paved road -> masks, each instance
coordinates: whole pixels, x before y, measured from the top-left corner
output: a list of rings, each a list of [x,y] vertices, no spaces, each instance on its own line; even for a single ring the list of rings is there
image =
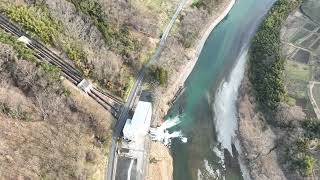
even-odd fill
[[[109,153],[108,166],[106,177],[106,180],[112,180],[114,175],[113,173],[114,169],[114,164],[117,146],[117,141],[118,139],[121,135],[122,130],[126,122],[127,118],[129,112],[132,107],[134,100],[138,92],[141,87],[145,73],[145,70],[143,69],[138,76],[138,77],[130,93],[127,101],[124,105],[122,109],[121,113],[117,122],[114,129],[112,140],[111,149]]]
[[[177,8],[174,15],[172,17],[169,23],[166,27],[164,31],[160,40],[159,46],[156,51],[155,53],[151,59],[148,63],[147,66],[151,65],[154,62],[159,58],[162,51],[165,46],[165,43],[170,32],[175,22],[182,10],[184,6],[188,0],[181,0],[178,7]]]
[[[111,149],[109,153],[108,166],[107,172],[106,175],[106,180],[111,180],[114,175],[114,165],[117,146],[117,141],[120,136],[127,119],[128,113],[132,107],[137,94],[141,88],[145,74],[146,68],[159,58],[161,53],[163,49],[168,36],[178,16],[182,10],[184,6],[188,0],[181,0],[174,14],[162,35],[159,45],[154,55],[146,66],[143,67],[139,74],[135,83],[134,84],[127,101],[124,105],[122,109],[121,113],[115,126],[112,140]]]

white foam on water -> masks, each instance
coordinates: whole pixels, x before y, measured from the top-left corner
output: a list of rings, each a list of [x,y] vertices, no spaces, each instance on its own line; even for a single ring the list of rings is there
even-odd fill
[[[197,180],[202,180],[203,178],[203,177],[202,173],[200,169],[198,169],[197,174]]]
[[[239,59],[232,71],[228,80],[229,81],[223,81],[218,90],[215,97],[213,109],[214,109],[215,116],[214,120],[218,138],[218,140],[221,144],[222,148],[227,149],[232,156],[232,139],[236,136],[235,132],[237,128],[237,120],[236,111],[237,113],[236,104],[238,93],[239,87],[244,76],[245,64],[248,50],[244,50]]]
[[[214,153],[215,153],[218,158],[219,156],[220,161],[219,159],[219,164],[221,164],[221,166],[225,169],[226,168],[225,165],[225,159],[223,150],[218,149],[218,147],[215,147],[212,149]]]
[[[180,138],[183,143],[187,143],[188,141],[189,140],[185,137],[182,137]]]
[[[176,117],[166,120],[160,127],[154,128],[150,128],[150,135],[152,140],[160,142],[167,146],[170,146],[171,144],[171,140],[175,138],[177,138],[181,140],[181,142],[186,143],[187,143],[187,139],[183,134],[181,131],[175,131],[171,133],[168,132],[169,129],[177,125],[181,122],[180,120],[181,116],[176,116]]]
[[[197,178],[198,180],[201,179],[221,179],[222,174],[221,173],[220,169],[216,169],[212,167],[209,163],[209,161],[205,159],[203,162],[203,165],[204,167],[201,172],[198,168],[198,178]]]

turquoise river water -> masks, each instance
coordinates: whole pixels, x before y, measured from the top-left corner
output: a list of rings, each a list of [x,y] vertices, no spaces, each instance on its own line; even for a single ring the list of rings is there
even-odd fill
[[[239,164],[237,158],[237,154],[232,145],[237,127],[236,110],[235,104],[238,90],[243,74],[246,58],[246,51],[257,27],[275,0],[238,0],[228,15],[211,33],[207,40],[196,65],[185,83],[185,90],[172,107],[166,118],[168,120],[179,119],[180,123],[170,129],[169,132],[180,131],[188,138],[188,142],[184,143],[177,139],[173,139],[171,147],[174,163],[174,180],[220,179],[233,180],[243,179]]]

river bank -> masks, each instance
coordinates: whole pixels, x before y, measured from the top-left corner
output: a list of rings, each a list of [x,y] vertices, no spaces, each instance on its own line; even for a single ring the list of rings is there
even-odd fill
[[[155,98],[155,108],[153,126],[158,126],[161,124],[162,120],[167,113],[170,107],[170,104],[178,91],[184,84],[186,80],[192,71],[199,57],[201,51],[208,37],[213,29],[227,16],[229,12],[235,4],[236,0],[224,0],[218,7],[214,7],[216,12],[212,12],[211,16],[209,17],[198,35],[198,37],[195,41],[193,46],[188,48],[182,49],[183,56],[182,57],[182,63],[175,66],[175,70],[171,74],[166,87],[156,88],[154,94]],[[172,179],[173,168],[173,164],[171,154],[166,152],[170,150],[165,147],[166,146],[156,143],[152,142],[151,147],[156,146],[159,148],[151,148],[150,153],[151,154],[149,163],[148,174],[161,174],[162,179],[167,180]],[[152,161],[151,156],[156,153],[153,151],[160,151],[159,154],[162,154],[163,157],[155,161]],[[186,6],[182,13],[186,13],[185,11],[190,11],[191,5],[193,1],[189,1]],[[164,56],[170,55],[170,51],[164,51]],[[149,175],[148,179],[156,179],[154,176],[150,177]],[[174,61],[174,58],[170,58],[169,61]],[[165,167],[164,169],[160,167]]]
[[[169,149],[168,149],[160,143],[158,142],[152,142],[151,145],[150,150],[150,154],[149,159],[150,163],[148,168],[149,172],[147,176],[146,180],[169,180],[173,179],[173,162]]]
[[[276,121],[275,116],[278,104],[280,106],[283,91],[284,87],[282,83],[281,69],[284,62],[280,60],[280,46],[275,45],[280,38],[280,31],[274,29],[280,29],[282,23],[290,13],[294,6],[287,1],[283,0],[275,3],[264,20],[259,27],[254,38],[251,42],[245,74],[240,87],[237,104],[238,120],[238,127],[237,138],[239,142],[238,148],[240,149],[239,160],[243,165],[242,169],[247,175],[246,179],[252,179],[256,180],[265,179],[287,179],[279,162],[279,140],[281,135],[279,126],[274,126]],[[268,52],[273,52],[273,56]],[[277,23],[274,22],[276,18]]]
[[[202,49],[208,37],[213,29],[227,16],[229,12],[235,4],[236,0],[225,0],[220,6],[216,8],[217,10],[208,21],[209,21],[204,27],[199,35],[199,36],[194,44],[194,46],[186,49],[184,49],[184,56],[183,63],[180,64],[180,66],[176,67],[176,71],[169,78],[167,87],[156,89],[155,95],[158,102],[156,102],[157,110],[155,113],[156,121],[152,123],[154,126],[158,126],[162,119],[167,113],[170,107],[170,103],[171,103],[179,88],[183,86],[186,80],[192,71],[198,59]]]
[[[256,102],[254,98],[251,93],[252,92],[251,85],[248,79],[248,67],[246,73],[241,85],[239,92],[238,103],[238,119],[239,117],[238,126],[238,134],[239,146],[241,150],[239,154],[239,160],[243,163],[245,171],[248,179],[286,179],[278,163],[278,159],[276,151],[274,151],[276,147],[276,141],[277,137],[264,118],[261,112],[258,111],[256,107]]]
[[[299,56],[298,50],[295,52],[289,44],[292,43],[298,48],[310,49],[310,47],[300,47],[306,44],[293,39],[305,39],[302,37],[296,37],[298,32],[304,30],[305,27],[314,26],[313,30],[317,30],[317,25],[313,25],[311,20],[306,16],[301,13],[301,7],[312,1],[304,1],[301,6],[301,1],[290,1],[282,0],[277,1],[264,22],[260,27],[254,40],[251,46],[250,62],[247,66],[245,76],[242,82],[238,99],[238,137],[241,150],[240,159],[248,173],[248,179],[318,179],[319,175],[318,167],[319,149],[313,147],[319,140],[319,129],[314,132],[310,127],[314,128],[320,126],[313,111],[307,91],[309,90],[307,86],[309,81],[316,77],[311,73],[313,68],[307,67],[315,64],[312,58]],[[281,21],[276,25],[269,25],[267,24],[276,17],[282,17],[277,21]],[[306,66],[304,70],[311,74],[305,77],[301,75],[300,68]],[[274,47],[272,57],[267,51]],[[282,43],[277,47],[274,42]],[[278,12],[286,12],[281,16]],[[271,28],[278,29],[275,31],[270,31]],[[317,32],[310,30],[311,34]],[[319,54],[311,54],[315,57]],[[272,80],[279,78],[276,82]],[[278,66],[273,65],[278,62]],[[275,72],[281,75],[273,74]],[[279,89],[285,89],[281,92]],[[301,92],[302,95],[296,95]]]

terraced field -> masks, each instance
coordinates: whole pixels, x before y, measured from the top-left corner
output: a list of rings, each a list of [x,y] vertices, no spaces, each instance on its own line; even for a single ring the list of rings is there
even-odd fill
[[[308,0],[302,3],[301,8],[289,17],[283,29],[282,30],[281,37],[283,45],[283,54],[287,59],[285,77],[286,85],[289,97],[289,104],[301,106],[305,110],[307,114],[311,114],[313,117],[313,110],[308,95],[308,87],[309,81],[320,81],[320,13],[318,12],[320,4],[317,0]]]
[[[320,4],[318,0],[309,0],[307,1],[306,1],[302,4],[301,9],[308,17],[310,17],[311,20],[319,24],[320,24],[320,14],[319,12]]]
[[[310,66],[298,62],[292,61],[288,61],[285,69],[287,84],[286,82],[287,88],[287,89],[291,98],[290,99],[290,104],[295,106],[297,102],[305,102],[306,99],[308,99],[307,88],[308,82],[310,78],[311,72]]]

